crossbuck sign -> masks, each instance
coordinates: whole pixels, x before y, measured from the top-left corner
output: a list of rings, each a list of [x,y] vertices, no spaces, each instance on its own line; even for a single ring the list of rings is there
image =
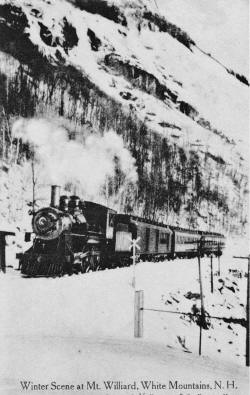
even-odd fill
[[[133,273],[132,286],[134,289],[136,285],[135,276],[135,272],[136,256],[136,250],[140,250],[140,246],[138,244],[140,237],[136,238],[138,239],[133,239],[129,238],[129,239],[131,243],[130,249],[132,249],[133,253],[132,258],[133,256]]]

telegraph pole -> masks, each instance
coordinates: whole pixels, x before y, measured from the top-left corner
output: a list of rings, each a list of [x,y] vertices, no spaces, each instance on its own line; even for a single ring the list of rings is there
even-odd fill
[[[218,276],[222,275],[221,274],[220,267],[220,253],[219,242],[218,245],[217,249],[218,257]]]
[[[198,243],[198,259],[199,277],[200,292],[201,304],[201,312],[200,327],[199,346],[199,355],[201,355],[201,351],[202,335],[202,325],[204,321],[205,315],[204,303],[203,294],[202,278],[201,271],[201,264],[202,246],[202,242],[201,239]]]
[[[235,256],[232,258],[241,259],[246,259],[248,260],[247,279],[247,293],[246,310],[246,366],[250,367],[249,356],[249,335],[250,337],[249,328],[249,281],[250,263],[250,255],[247,257],[239,256]]]
[[[214,291],[213,275],[213,256],[211,253],[210,260],[210,267],[211,271],[210,275],[211,289],[211,293],[215,292]]]

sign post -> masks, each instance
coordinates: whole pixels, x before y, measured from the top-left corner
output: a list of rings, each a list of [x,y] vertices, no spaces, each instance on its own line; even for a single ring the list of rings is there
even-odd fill
[[[135,291],[134,308],[134,337],[139,338],[141,338],[143,335],[143,318],[144,298],[144,294],[143,290],[138,290],[140,291]]]
[[[135,274],[136,256],[136,249],[140,250],[140,246],[138,244],[140,237],[136,238],[138,239],[130,239],[131,243],[130,249],[132,249],[133,255],[132,254],[133,262],[133,270],[132,287],[135,288],[136,288],[136,279]]]

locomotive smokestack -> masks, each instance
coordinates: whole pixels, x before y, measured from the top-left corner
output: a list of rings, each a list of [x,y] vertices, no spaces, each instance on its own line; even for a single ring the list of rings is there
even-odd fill
[[[60,201],[60,186],[56,185],[52,185],[51,188],[51,201],[50,206],[53,207],[59,207]]]

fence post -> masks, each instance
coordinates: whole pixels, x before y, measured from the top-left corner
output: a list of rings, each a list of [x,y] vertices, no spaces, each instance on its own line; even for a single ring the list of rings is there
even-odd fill
[[[143,318],[144,298],[144,291],[142,290],[138,290],[140,291],[135,291],[134,308],[134,337],[137,338],[141,338],[143,335]]]

